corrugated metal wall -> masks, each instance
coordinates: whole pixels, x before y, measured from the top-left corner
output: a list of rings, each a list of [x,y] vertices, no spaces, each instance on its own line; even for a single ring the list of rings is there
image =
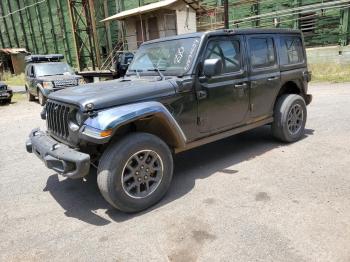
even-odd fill
[[[77,60],[75,46],[72,31],[72,25],[68,7],[68,0],[0,0],[0,48],[23,47],[33,53],[60,53],[64,54],[68,62],[77,68]],[[97,30],[99,37],[99,47],[101,50],[101,55],[104,53],[102,49],[106,48],[108,53],[108,45],[106,42],[106,35],[101,30]],[[112,44],[117,42],[118,37],[117,22],[111,22],[110,27]],[[112,15],[116,13],[116,0],[107,0],[107,9],[108,15]],[[96,11],[96,21],[98,29],[105,26],[99,22],[105,15]],[[94,0],[95,8],[97,10],[103,6],[104,0]],[[83,68],[90,66],[89,56],[85,55],[83,61]],[[77,19],[76,27],[81,27],[83,23],[81,19]],[[82,40],[86,39],[87,33],[80,31]],[[83,17],[85,14],[81,9],[78,10]]]
[[[68,4],[72,2],[90,2],[88,0],[0,0],[0,47],[4,48],[15,47],[24,47],[33,53],[61,53],[65,54],[67,61],[77,67],[77,55],[81,60],[79,64],[82,69],[91,68],[95,64],[96,55],[88,50],[92,48],[88,44],[88,34],[83,19],[77,19],[75,25],[79,38],[74,37]],[[342,44],[347,46],[349,38],[349,13],[350,1],[338,0],[329,1],[325,0],[229,0],[229,15],[231,28],[264,27],[277,27],[300,28],[304,31],[305,38],[308,46],[320,46]],[[118,22],[111,22],[107,32],[104,24],[99,22],[103,17],[115,14],[119,10],[125,10],[158,1],[156,0],[91,0],[94,4],[98,43],[97,47],[102,61],[118,42]],[[222,10],[222,0],[201,0],[207,9],[217,7]],[[321,4],[330,4],[334,5],[322,8],[317,5]],[[82,9],[76,8],[83,18],[85,14]],[[217,28],[223,25],[220,21],[211,28]],[[105,3],[108,7],[101,11]],[[78,50],[75,48],[77,42]]]

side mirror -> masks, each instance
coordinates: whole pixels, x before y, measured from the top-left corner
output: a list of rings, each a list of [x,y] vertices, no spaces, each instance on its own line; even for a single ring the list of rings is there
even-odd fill
[[[203,72],[206,77],[210,78],[214,76],[219,75],[223,72],[223,63],[221,59],[220,59],[214,58],[216,59],[207,59],[204,61]]]

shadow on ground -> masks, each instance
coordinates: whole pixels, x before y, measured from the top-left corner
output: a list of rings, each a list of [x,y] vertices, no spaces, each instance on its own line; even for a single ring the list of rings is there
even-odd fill
[[[102,197],[97,186],[96,179],[96,170],[92,170],[86,181],[81,180],[61,179],[59,180],[57,175],[53,175],[48,178],[44,191],[48,191],[63,208],[67,216],[72,217],[97,226],[102,226],[112,222],[97,214],[95,210],[107,209],[106,213],[112,221],[121,222],[144,214],[161,206],[180,198],[192,190],[197,179],[204,179],[217,172],[223,172],[235,176],[239,175],[239,171],[234,168],[235,165],[243,161],[248,161],[278,147],[286,147],[289,145],[280,143],[273,139],[270,134],[270,129],[267,125],[260,128],[213,143],[180,154],[175,157],[175,168],[173,181],[169,191],[165,198],[159,203],[153,207],[145,211],[135,214],[125,214],[111,207]],[[308,136],[313,134],[314,130],[307,129],[305,133],[304,139]]]

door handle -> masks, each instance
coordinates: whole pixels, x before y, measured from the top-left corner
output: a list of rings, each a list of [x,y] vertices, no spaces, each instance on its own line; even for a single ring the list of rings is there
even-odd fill
[[[279,77],[271,77],[266,80],[270,81],[277,80]]]
[[[247,87],[247,83],[242,83],[240,84],[235,84],[234,87],[237,88],[243,88]]]
[[[197,96],[198,100],[201,100],[207,98],[207,92],[203,90],[199,91],[197,91]]]

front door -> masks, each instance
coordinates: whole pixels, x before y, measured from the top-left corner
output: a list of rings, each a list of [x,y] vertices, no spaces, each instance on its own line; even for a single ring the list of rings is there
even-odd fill
[[[249,79],[251,84],[250,88],[251,96],[251,117],[256,120],[259,120],[271,116],[273,112],[273,108],[276,94],[280,88],[281,83],[280,76],[280,71],[277,60],[275,38],[271,35],[253,35],[247,37],[249,55],[250,59],[250,77]]]
[[[198,96],[198,117],[199,131],[205,133],[209,132],[211,133],[222,130],[229,129],[244,123],[249,111],[249,92],[248,77],[245,63],[243,62],[244,52],[243,38],[240,36],[225,36],[213,38],[209,40],[205,50],[203,60],[218,58],[222,60],[224,66],[222,74],[208,78],[204,76],[200,76],[200,86],[201,90]]]

